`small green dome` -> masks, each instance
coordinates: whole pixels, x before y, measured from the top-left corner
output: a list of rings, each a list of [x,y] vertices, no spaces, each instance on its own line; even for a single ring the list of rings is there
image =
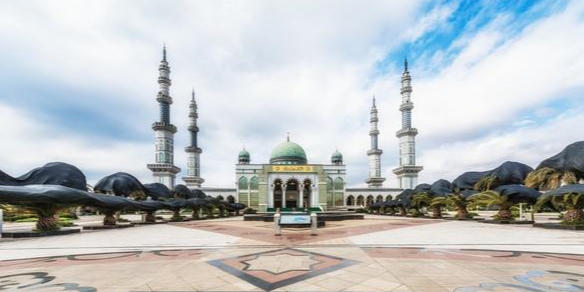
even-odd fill
[[[271,153],[270,164],[293,164],[297,165],[302,164],[307,164],[306,154],[303,148],[299,145],[293,142],[287,141],[276,146]]]
[[[250,153],[244,148],[241,152],[240,150],[238,157],[239,155],[239,158],[248,158],[249,160],[250,156]]]
[[[337,150],[332,154],[331,158],[334,160],[337,159],[341,160],[343,159],[343,155]]]

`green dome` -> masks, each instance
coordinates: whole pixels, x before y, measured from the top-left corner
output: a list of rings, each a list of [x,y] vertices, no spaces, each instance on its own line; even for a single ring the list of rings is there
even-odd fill
[[[343,156],[337,149],[332,155],[331,157],[333,160],[338,159],[342,160],[343,158]]]
[[[250,154],[246,149],[242,149],[244,150],[240,151],[238,156],[240,157],[238,158],[250,158]]]
[[[302,164],[307,164],[307,160],[305,152],[303,148],[299,145],[293,142],[286,141],[276,146],[271,153],[270,164],[293,164],[297,165]]]

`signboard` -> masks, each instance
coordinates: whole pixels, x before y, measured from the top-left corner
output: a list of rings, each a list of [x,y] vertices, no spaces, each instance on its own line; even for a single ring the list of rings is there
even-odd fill
[[[280,220],[280,225],[290,225],[303,224],[310,225],[311,223],[311,219],[310,215],[303,214],[301,215],[286,215],[282,214]]]
[[[272,166],[272,171],[275,172],[314,172],[314,168],[313,166],[303,165],[276,165]]]

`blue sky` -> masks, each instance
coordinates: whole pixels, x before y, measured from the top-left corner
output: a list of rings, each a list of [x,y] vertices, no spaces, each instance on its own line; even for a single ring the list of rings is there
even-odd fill
[[[201,129],[202,173],[208,186],[227,187],[234,185],[234,162],[243,144],[251,153],[253,163],[267,163],[272,147],[285,139],[287,131],[306,150],[310,163],[327,163],[336,147],[344,154],[351,186],[362,185],[367,175],[368,119],[371,96],[376,95],[379,107],[383,172],[389,186],[397,186],[391,171],[397,164],[397,138],[393,135],[399,127],[399,81],[404,56],[408,57],[413,80],[414,124],[418,129],[418,162],[426,168],[420,175],[422,183],[444,178],[451,179],[463,171],[489,169],[509,159],[534,165],[583,136],[581,112],[584,88],[584,5],[578,1],[302,1],[173,1],[169,4],[152,1],[53,1],[4,2],[0,4],[0,61],[1,65],[0,121],[6,138],[0,149],[1,169],[15,176],[51,161],[65,161],[80,166],[91,182],[116,171],[128,171],[146,182],[152,180],[145,165],[153,160],[153,133],[149,125],[158,118],[156,77],[162,43],[167,43],[173,82],[172,122],[178,126],[175,163],[184,170],[187,162],[183,150],[187,143],[188,105],[191,88],[196,87]]]

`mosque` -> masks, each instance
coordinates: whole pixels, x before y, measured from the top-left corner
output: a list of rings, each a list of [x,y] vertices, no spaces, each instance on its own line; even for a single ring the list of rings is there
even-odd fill
[[[332,155],[329,164],[316,164],[308,161],[306,153],[302,147],[288,138],[273,149],[268,163],[255,164],[251,162],[250,152],[244,149],[239,153],[235,173],[235,187],[217,188],[203,186],[204,180],[201,176],[200,157],[203,151],[199,146],[197,137],[199,130],[197,124],[198,110],[193,90],[189,108],[189,123],[190,144],[184,149],[187,154],[186,174],[182,179],[189,188],[199,188],[207,194],[232,202],[241,202],[259,211],[272,211],[276,209],[311,209],[315,210],[356,209],[379,201],[390,200],[404,189],[413,188],[417,185],[418,173],[423,170],[423,166],[417,166],[415,159],[415,138],[418,132],[412,125],[412,111],[414,107],[411,98],[411,79],[406,60],[401,80],[401,92],[402,102],[400,108],[402,116],[402,128],[395,133],[399,141],[399,166],[393,172],[397,178],[398,188],[382,187],[385,180],[381,172],[381,156],[383,152],[378,146],[378,113],[374,97],[370,114],[370,129],[371,149],[366,152],[369,163],[369,173],[366,181],[367,187],[359,188],[348,188],[346,179],[347,167],[343,162],[343,155],[337,150]],[[170,122],[170,107],[173,101],[170,95],[170,68],[167,58],[166,48],[163,48],[163,57],[159,67],[159,91],[156,98],[160,112],[159,120],[153,123],[152,128],[155,133],[155,162],[146,166],[152,171],[154,180],[171,188],[176,185],[176,175],[182,170],[174,163],[174,135],[178,129]]]

